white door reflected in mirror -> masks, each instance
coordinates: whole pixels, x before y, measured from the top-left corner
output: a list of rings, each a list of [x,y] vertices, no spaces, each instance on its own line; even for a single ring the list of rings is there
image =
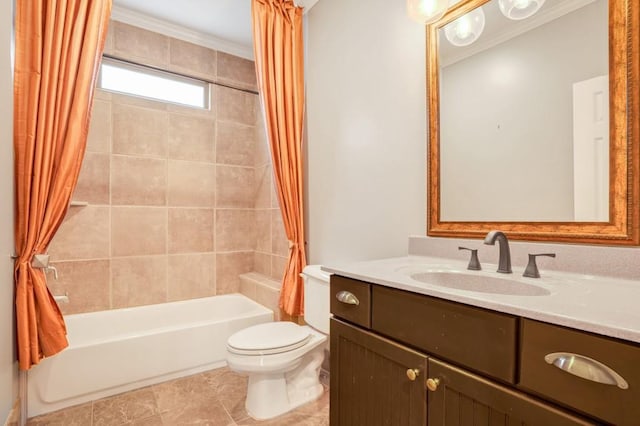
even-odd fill
[[[575,221],[608,221],[609,187],[609,77],[604,75],[573,84],[573,138],[574,166],[574,203]]]

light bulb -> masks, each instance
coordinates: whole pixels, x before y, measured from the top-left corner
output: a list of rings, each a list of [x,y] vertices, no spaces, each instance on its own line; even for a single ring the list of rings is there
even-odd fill
[[[498,3],[500,10],[505,17],[514,20],[520,20],[528,18],[537,12],[545,2],[545,0],[499,0]]]
[[[455,28],[455,34],[458,39],[467,39],[471,32],[471,23],[467,14],[461,18],[459,23]]]
[[[485,25],[485,16],[481,6],[458,18],[444,27],[445,36],[450,43],[460,47],[469,45],[478,39],[482,33]]]
[[[440,19],[445,13],[448,7],[448,0],[407,0],[407,10],[410,18],[422,24],[430,24]]]

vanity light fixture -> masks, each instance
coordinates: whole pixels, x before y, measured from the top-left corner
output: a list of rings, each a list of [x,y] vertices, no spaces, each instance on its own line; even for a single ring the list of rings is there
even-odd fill
[[[500,10],[505,17],[514,20],[520,20],[525,19],[535,14],[542,6],[545,2],[545,0],[499,0],[498,2]]]
[[[449,0],[407,0],[407,9],[409,17],[413,20],[426,25],[434,22],[440,19],[444,15],[448,8]]]
[[[445,36],[449,42],[455,46],[461,47],[469,45],[478,39],[484,30],[485,22],[485,15],[481,6],[458,18],[444,27]]]

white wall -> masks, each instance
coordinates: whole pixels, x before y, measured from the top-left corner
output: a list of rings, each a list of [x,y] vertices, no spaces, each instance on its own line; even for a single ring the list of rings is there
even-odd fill
[[[600,0],[489,49],[444,68],[441,74],[441,212],[443,220],[517,220],[570,221],[574,220],[573,131],[573,83],[608,74],[608,36],[607,1]]]
[[[426,234],[426,183],[425,37],[424,27],[409,20],[403,1],[375,0],[322,0],[308,13],[307,28],[307,150],[307,238],[310,263],[332,263],[403,255],[407,254],[407,237],[411,234]]]
[[[4,94],[0,99],[0,423],[4,423],[17,396],[17,368],[14,359],[15,355],[14,344],[14,331],[15,323],[14,319],[13,262],[10,256],[14,252],[13,233],[13,213],[14,205],[13,182],[13,161],[12,122],[13,100],[12,70],[11,57],[12,32],[13,22],[12,1],[1,1],[0,6],[0,93]]]

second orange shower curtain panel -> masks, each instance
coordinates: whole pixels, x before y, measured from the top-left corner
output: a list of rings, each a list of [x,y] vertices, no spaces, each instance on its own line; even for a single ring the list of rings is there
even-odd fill
[[[44,253],[63,220],[76,184],[85,150],[93,94],[111,10],[111,0],[17,0],[16,5],[16,39],[14,93],[14,138],[16,205],[15,241],[18,257],[15,268],[16,317],[19,366],[24,371],[45,357],[56,354],[67,346],[66,331],[64,321],[56,303],[48,290],[43,270],[32,267],[31,263],[34,255]]]
[[[297,316],[303,314],[303,305],[304,299],[302,281],[299,274],[306,264],[303,212],[303,187],[302,148],[304,105],[303,42],[302,23],[302,8],[296,7],[292,0],[253,0],[252,5],[254,48],[258,83],[262,98],[273,166],[273,172],[285,229],[289,243],[289,256],[283,279],[280,301],[280,306],[287,314]]]

